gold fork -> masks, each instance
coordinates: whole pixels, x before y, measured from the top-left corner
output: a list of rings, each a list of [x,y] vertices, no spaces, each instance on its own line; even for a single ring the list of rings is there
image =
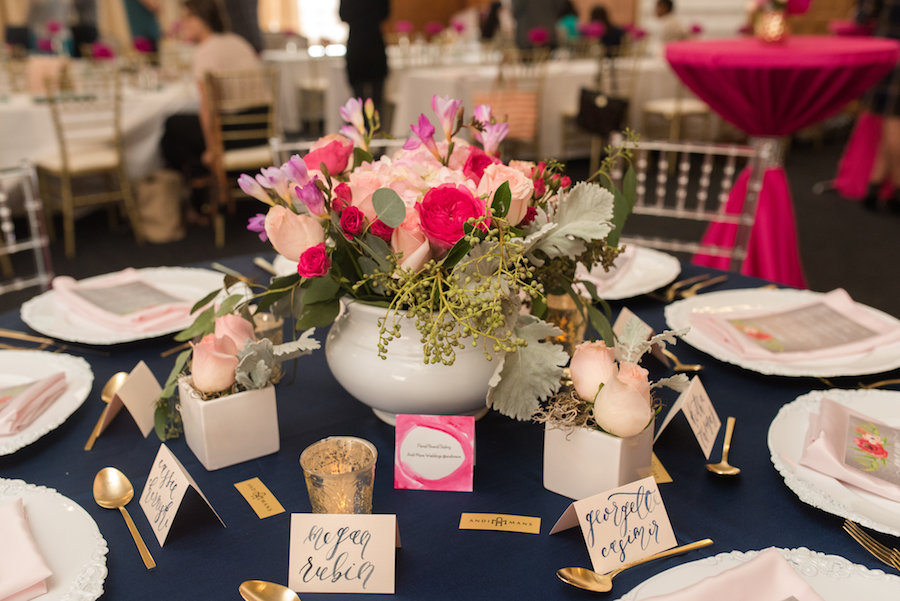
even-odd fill
[[[670,285],[663,294],[663,297],[666,302],[670,302],[674,300],[677,294],[678,290],[687,285],[706,280],[710,278],[712,274],[702,274],[677,281]]]
[[[700,372],[704,367],[700,364],[686,364],[680,361],[680,359],[672,352],[665,348],[661,348],[661,353],[673,362],[673,371],[677,373],[692,372]]]
[[[866,550],[880,561],[888,566],[900,571],[900,551],[890,548],[876,540],[853,521],[846,519],[843,525],[843,529]]]
[[[726,281],[729,277],[723,274],[700,282],[680,292],[681,298],[690,298],[696,296],[701,289]]]

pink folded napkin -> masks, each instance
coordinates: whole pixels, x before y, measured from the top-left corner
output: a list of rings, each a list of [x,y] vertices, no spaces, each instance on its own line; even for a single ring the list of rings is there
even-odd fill
[[[810,302],[782,309],[725,312],[712,314],[692,313],[689,318],[691,325],[716,341],[741,358],[749,360],[792,362],[802,362],[869,352],[882,345],[900,341],[900,324],[875,314],[853,301],[844,289],[836,289]]]
[[[0,506],[0,581],[0,601],[29,601],[47,592],[47,580],[52,574],[33,539],[21,498]]]
[[[649,598],[644,601],[784,601],[792,597],[799,601],[822,601],[821,597],[798,575],[777,549],[770,548],[761,552],[748,562],[714,575],[674,592]]]
[[[52,283],[54,291],[58,294],[60,304],[77,316],[96,324],[114,329],[125,329],[131,332],[143,332],[184,325],[189,319],[193,302],[179,298],[144,281],[137,270],[130,268],[89,283],[80,283],[67,276],[55,277]]]
[[[15,434],[31,424],[36,419],[65,391],[67,386],[65,372],[59,372],[47,377],[27,384],[0,391],[0,436]]]
[[[820,404],[819,414],[811,414],[800,464],[862,489],[891,500],[900,502],[900,430],[892,427],[825,397]]]
[[[605,271],[602,266],[595,266],[589,271],[580,264],[578,264],[576,272],[576,279],[593,283],[597,290],[598,294],[602,295],[603,292],[611,289],[627,275],[634,262],[635,257],[637,253],[637,248],[633,245],[628,245],[625,250],[615,259],[614,265],[609,271]]]

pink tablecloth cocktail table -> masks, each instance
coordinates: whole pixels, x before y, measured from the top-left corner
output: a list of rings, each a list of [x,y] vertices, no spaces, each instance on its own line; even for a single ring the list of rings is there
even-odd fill
[[[900,54],[900,43],[877,38],[810,36],[795,36],[780,44],[766,44],[752,37],[731,39],[672,42],[666,47],[666,58],[682,81],[724,119],[754,138],[752,142],[770,148],[764,155],[769,157],[759,197],[756,218],[742,272],[798,287],[806,287],[800,260],[790,193],[781,161],[781,137],[818,122],[840,111],[846,103],[860,96],[893,68]],[[749,174],[747,169],[735,184],[728,202],[728,212],[739,212],[744,200]],[[707,242],[735,239],[735,225],[713,224],[705,236]],[[728,259],[703,257],[694,260],[708,266],[727,268]]]

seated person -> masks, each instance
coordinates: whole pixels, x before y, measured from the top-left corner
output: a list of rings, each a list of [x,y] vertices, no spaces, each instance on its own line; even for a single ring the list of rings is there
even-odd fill
[[[663,45],[669,42],[683,40],[687,38],[687,31],[683,24],[675,13],[674,0],[657,0],[655,7],[655,14],[658,19],[661,26],[660,33],[660,39]]]
[[[204,79],[206,74],[220,71],[261,69],[261,63],[253,47],[239,35],[225,31],[224,21],[217,0],[184,0],[184,13],[180,31],[185,40],[196,45],[192,61],[192,73],[199,90],[200,114],[175,114],[167,119],[161,144],[162,153],[169,168],[179,171],[189,179],[207,174],[212,158],[209,149],[211,145],[210,117],[206,112],[207,105]],[[261,141],[248,139],[245,144],[229,143],[229,147],[256,145]],[[188,220],[203,222],[202,217],[194,211],[189,211]]]
[[[616,26],[610,22],[607,10],[604,6],[596,6],[592,9],[590,19],[592,23],[599,23],[603,25],[604,31],[600,39],[607,56],[616,56],[620,53],[624,32],[622,28]]]

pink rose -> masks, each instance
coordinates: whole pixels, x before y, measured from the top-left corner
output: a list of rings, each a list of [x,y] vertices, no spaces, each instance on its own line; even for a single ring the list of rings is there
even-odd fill
[[[374,221],[377,217],[372,198],[373,193],[378,189],[385,186],[380,175],[373,171],[363,170],[356,170],[350,174],[349,184],[349,188],[352,198],[352,205],[360,209],[363,213],[370,221]]]
[[[309,153],[302,158],[309,170],[320,170],[320,166],[323,162],[332,176],[342,173],[348,165],[349,159],[353,151],[353,143],[342,136],[336,136],[332,138],[324,138],[320,139]],[[324,143],[319,145],[320,141]]]
[[[421,203],[415,205],[420,217],[421,228],[430,242],[441,249],[448,250],[464,236],[464,225],[469,219],[487,216],[488,212],[484,201],[475,197],[466,187],[454,184],[443,184],[427,191]],[[485,224],[481,224],[482,229],[486,229]]]
[[[328,271],[331,265],[330,259],[327,254],[324,242],[309,248],[299,257],[298,266],[298,274],[303,277],[308,278],[319,277],[325,275]]]
[[[577,346],[573,354],[570,364],[571,375],[577,395],[587,401],[593,400],[601,386],[616,376],[618,369],[615,362],[615,350],[606,346],[603,341],[597,342],[584,342]]]
[[[491,203],[495,192],[504,182],[508,182],[511,195],[510,207],[506,217],[510,225],[518,225],[525,216],[535,191],[533,182],[519,170],[499,163],[490,165],[484,170],[483,176],[478,185],[477,192],[478,196],[486,196],[487,202]]]
[[[265,218],[265,231],[275,250],[291,261],[298,261],[303,252],[311,247],[324,242],[325,232],[318,220],[310,216],[297,214],[283,206],[277,205],[270,208]]]
[[[531,178],[535,167],[535,163],[531,161],[512,160],[508,162],[508,166],[517,170],[523,173],[527,177]]]
[[[218,337],[225,337],[230,339],[235,345],[238,350],[242,349],[248,341],[255,341],[256,338],[253,324],[240,316],[235,314],[227,314],[215,319],[215,335]]]
[[[201,339],[200,343],[192,344],[193,350],[193,356],[191,369],[194,388],[203,393],[213,393],[223,391],[231,387],[235,380],[235,370],[238,364],[236,344],[227,336],[219,337],[213,334],[209,334]]]
[[[609,380],[600,391],[594,403],[593,414],[596,423],[604,430],[610,434],[624,438],[637,435],[647,427],[651,420],[653,414],[649,399],[642,394],[638,389],[624,382],[618,376]]]
[[[568,176],[563,176],[560,180],[560,187],[564,189],[568,189],[571,185],[571,178]]]
[[[648,377],[649,371],[632,362],[626,362],[624,361],[620,363],[617,377],[622,382],[638,391],[646,399],[648,406],[650,403],[650,386]]]
[[[389,227],[380,220],[376,220],[371,223],[370,230],[372,234],[381,238],[390,244],[394,228]]]
[[[502,162],[499,159],[474,146],[470,146],[468,156],[463,167],[463,173],[477,185],[481,180],[485,169],[490,165]]]
[[[534,221],[534,220],[537,215],[537,208],[533,206],[528,206],[525,217],[520,221],[519,225],[524,226],[529,224]]]
[[[534,194],[538,198],[542,198],[546,191],[546,183],[543,178],[539,178],[533,181]]]
[[[340,217],[340,225],[344,234],[351,240],[360,234],[365,229],[365,217],[360,209],[353,206],[349,206],[342,211]]]
[[[433,257],[428,239],[416,220],[409,224],[405,223],[394,229],[390,242],[392,249],[400,258],[399,266],[404,269],[417,271]]]

